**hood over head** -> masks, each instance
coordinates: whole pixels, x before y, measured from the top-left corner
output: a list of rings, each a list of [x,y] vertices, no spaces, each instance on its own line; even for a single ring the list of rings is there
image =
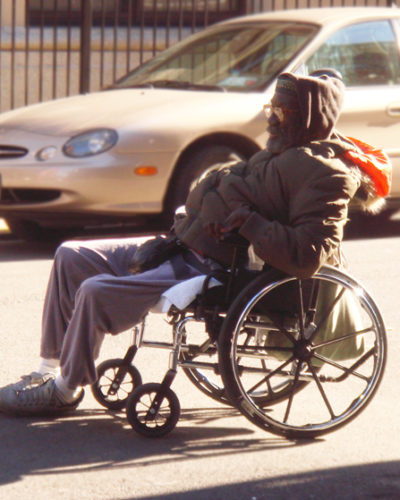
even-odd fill
[[[333,69],[328,68],[317,70],[309,76],[300,76],[290,73],[283,73],[279,76],[277,81],[276,92],[283,92],[287,94],[296,95],[301,115],[302,125],[299,140],[299,144],[303,144],[315,140],[323,140],[329,138],[334,128],[339,117],[343,101],[345,87],[342,81],[340,73]]]

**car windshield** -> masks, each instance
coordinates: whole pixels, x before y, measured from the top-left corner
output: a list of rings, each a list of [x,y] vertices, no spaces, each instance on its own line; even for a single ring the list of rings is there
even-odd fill
[[[315,34],[318,29],[316,25],[284,22],[246,24],[212,28],[191,37],[164,51],[117,82],[112,88],[128,88],[142,86],[170,88],[196,89],[249,92],[263,90],[298,52]]]

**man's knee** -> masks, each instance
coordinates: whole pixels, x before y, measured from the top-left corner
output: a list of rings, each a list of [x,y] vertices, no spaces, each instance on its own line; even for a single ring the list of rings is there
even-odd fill
[[[81,284],[77,292],[76,301],[83,300],[98,300],[104,292],[105,286],[105,282],[104,280],[106,275],[98,275],[85,279]]]
[[[74,241],[68,241],[62,243],[57,249],[55,253],[55,262],[62,265],[68,263],[72,262],[80,257],[77,248],[77,243]]]

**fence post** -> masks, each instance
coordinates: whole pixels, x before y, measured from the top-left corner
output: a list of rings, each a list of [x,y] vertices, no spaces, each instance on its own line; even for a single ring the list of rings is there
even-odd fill
[[[93,11],[93,7],[92,0],[81,0],[81,36],[80,59],[80,78],[79,89],[80,93],[87,93],[90,89],[90,67],[91,45],[91,35]]]

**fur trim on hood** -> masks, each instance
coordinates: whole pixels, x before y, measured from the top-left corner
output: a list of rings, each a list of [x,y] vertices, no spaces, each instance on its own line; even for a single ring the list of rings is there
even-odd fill
[[[360,186],[356,193],[352,203],[360,208],[364,211],[372,214],[376,214],[380,212],[384,209],[386,205],[386,200],[382,197],[377,195],[376,191],[370,177],[365,173],[361,171],[361,169],[356,166],[351,167],[358,172],[354,175],[357,175],[360,181]]]

